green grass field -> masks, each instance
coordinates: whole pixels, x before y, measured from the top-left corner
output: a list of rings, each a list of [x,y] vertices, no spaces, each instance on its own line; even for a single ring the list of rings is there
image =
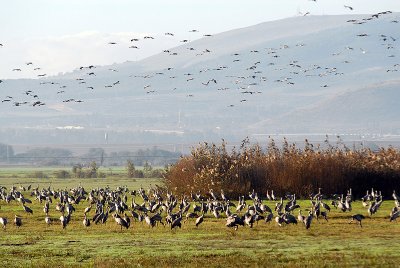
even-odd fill
[[[43,205],[36,201],[27,205],[34,210],[33,216],[26,214],[19,203],[14,202],[7,204],[0,200],[0,217],[7,217],[11,223],[15,214],[23,216],[23,226],[18,229],[10,223],[5,230],[0,230],[0,262],[3,267],[29,267],[33,266],[46,267],[143,267],[150,266],[173,267],[226,267],[230,266],[251,267],[400,267],[400,255],[398,251],[398,238],[400,234],[400,225],[396,222],[389,222],[388,215],[395,202],[389,200],[384,202],[380,210],[371,218],[367,217],[363,222],[363,229],[355,223],[348,224],[351,214],[360,213],[367,215],[367,210],[361,206],[361,202],[353,202],[353,212],[343,213],[333,209],[329,216],[329,223],[321,219],[319,223],[314,219],[310,229],[306,230],[302,224],[279,227],[275,222],[267,224],[261,221],[252,228],[241,227],[236,231],[225,226],[225,218],[217,219],[207,214],[204,223],[196,229],[193,219],[184,224],[182,229],[172,230],[161,225],[151,229],[145,223],[133,222],[128,230],[121,230],[110,216],[106,225],[91,225],[88,229],[82,225],[83,211],[88,202],[83,202],[75,206],[77,210],[72,216],[71,222],[64,231],[58,220],[48,227],[44,221]],[[130,189],[147,188],[151,185],[163,183],[157,179],[74,179],[64,180],[44,179],[11,178],[0,177],[0,185],[6,187],[32,184],[41,188],[49,186],[62,189],[74,187],[81,183],[85,188],[126,185]],[[60,213],[54,210],[55,201],[50,207],[50,216],[55,219],[59,219]],[[299,201],[302,209],[310,207],[310,201]],[[270,207],[274,207],[274,202],[266,202]],[[88,215],[93,216],[93,210]]]

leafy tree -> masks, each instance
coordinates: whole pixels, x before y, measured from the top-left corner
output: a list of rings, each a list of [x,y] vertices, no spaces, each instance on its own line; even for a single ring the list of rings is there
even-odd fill
[[[61,179],[70,178],[70,173],[68,171],[64,170],[57,170],[59,171],[54,171],[54,173],[53,173],[56,178]]]
[[[135,168],[134,163],[130,160],[128,160],[127,163],[127,174],[129,178],[131,178],[135,177]]]
[[[90,177],[93,178],[97,178],[97,174],[98,168],[97,163],[94,161],[92,161],[89,165],[89,170],[88,172]]]
[[[80,164],[76,164],[78,165],[74,165],[72,168],[72,173],[73,173],[75,178],[81,178],[83,174],[82,171],[82,165]]]
[[[143,167],[144,171],[144,172],[148,172],[152,171],[153,168],[152,167],[150,163],[146,161]]]

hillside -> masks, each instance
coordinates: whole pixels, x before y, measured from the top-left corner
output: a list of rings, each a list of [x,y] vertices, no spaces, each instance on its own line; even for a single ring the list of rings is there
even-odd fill
[[[128,62],[106,66],[79,69],[63,75],[39,79],[4,80],[0,85],[0,96],[4,102],[0,103],[0,141],[12,143],[26,142],[35,143],[102,143],[106,132],[110,143],[133,142],[155,143],[159,142],[186,143],[224,138],[238,140],[246,136],[263,133],[400,133],[400,109],[395,100],[400,99],[398,72],[400,68],[399,51],[399,13],[379,14],[378,18],[369,15],[323,16],[294,17],[230,31],[193,41],[137,62]],[[46,104],[32,106],[36,100]]]

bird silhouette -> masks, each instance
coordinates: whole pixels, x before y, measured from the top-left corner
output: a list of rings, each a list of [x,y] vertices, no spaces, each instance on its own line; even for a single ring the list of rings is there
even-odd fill
[[[361,214],[354,214],[356,215],[352,215],[349,224],[353,222],[355,219],[360,225],[361,228],[362,226],[362,220],[365,219],[365,218],[366,217]]]
[[[344,5],[344,8],[346,8],[352,11],[353,9],[353,7],[346,5]]]

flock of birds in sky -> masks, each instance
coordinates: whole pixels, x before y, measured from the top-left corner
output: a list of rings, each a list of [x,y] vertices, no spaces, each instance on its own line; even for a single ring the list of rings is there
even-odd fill
[[[154,73],[130,75],[127,79],[141,79],[145,94],[156,94],[157,90],[152,83],[152,77],[167,77],[165,84],[172,85],[171,90],[178,91],[177,83],[169,81],[180,78],[179,83],[186,83],[185,89],[198,86],[214,88],[220,91],[226,91],[235,88],[243,96],[237,103],[242,103],[248,100],[247,96],[261,94],[268,79],[265,73],[265,66],[272,68],[277,72],[288,69],[291,76],[287,75],[273,81],[277,83],[281,83],[289,86],[295,84],[295,77],[302,74],[307,77],[320,77],[345,75],[337,67],[323,66],[316,64],[309,66],[302,66],[300,62],[296,60],[286,63],[284,67],[278,65],[281,51],[292,48],[288,45],[266,49],[270,62],[266,63],[263,58],[252,63],[243,70],[244,75],[232,74],[228,75],[224,72],[235,66],[224,66],[208,67],[198,71],[199,73],[188,73],[176,74],[172,66],[162,71]],[[60,80],[54,81],[39,67],[32,62],[26,62],[25,66],[11,69],[15,72],[22,72],[26,69],[37,72],[38,81],[40,85],[49,85],[53,87],[55,92],[59,96],[58,101],[64,103],[83,103],[83,99],[64,97],[71,85],[64,85]],[[46,105],[46,100],[40,98],[40,89],[36,90],[25,90],[19,95],[12,95],[3,96],[1,100],[3,104],[9,103],[15,106],[29,105],[38,107]],[[96,65],[79,67],[80,78],[76,78],[77,87],[95,92],[98,87],[91,84],[91,77],[96,78]],[[379,40],[387,51],[394,51],[398,48],[395,44],[397,37],[381,34]],[[138,50],[147,43],[157,38],[149,35],[142,38],[131,38],[129,48]],[[356,25],[361,25],[385,15],[392,13],[391,11],[384,11],[359,20],[348,20],[347,22]],[[116,88],[122,84],[129,84],[129,80],[120,79],[103,85],[103,89],[110,88]],[[245,61],[246,56],[239,53],[232,53],[232,64],[238,64]],[[193,51],[198,56],[214,53],[209,49],[205,48],[200,51],[196,48],[188,46],[186,50]],[[387,68],[386,72],[396,72],[400,70],[400,62]],[[363,48],[357,48],[346,46],[344,51],[353,51],[360,49],[361,53],[367,53]],[[171,49],[167,49],[162,52],[175,57],[179,53]],[[369,38],[370,34],[362,32],[357,34],[356,38]],[[248,53],[265,55],[265,51],[257,50],[252,50]],[[0,92],[2,87],[7,87],[8,80],[0,80]],[[230,85],[220,82],[221,77],[230,79]],[[105,45],[114,46],[120,45],[115,41],[111,41]],[[301,48],[308,44],[298,43],[294,47]],[[321,83],[320,88],[330,87],[328,83]],[[180,43],[190,43],[190,39],[182,39]],[[340,55],[343,51],[332,53],[332,57]],[[166,32],[165,36],[174,37],[174,33]],[[187,92],[186,97],[194,97],[194,93]],[[7,44],[0,43],[0,49],[4,49]],[[212,38],[212,34],[204,34],[203,37]],[[397,55],[393,52],[387,56],[393,58]],[[199,30],[193,29],[189,33],[199,33]],[[118,72],[118,70],[109,68],[109,72]],[[344,5],[346,9],[353,10],[353,7]],[[399,21],[394,19],[389,23],[398,23]],[[232,108],[236,103],[227,106]],[[350,63],[347,59],[344,63]],[[21,95],[25,96],[21,101]],[[197,85],[193,83],[200,81]]]
[[[331,196],[330,202],[320,189],[317,194],[310,195],[310,205],[303,211],[308,211],[307,215],[302,215],[302,208],[297,202],[296,195],[288,194],[278,200],[273,191],[267,191],[265,198],[267,203],[254,190],[247,195],[240,196],[238,202],[234,203],[225,195],[223,189],[219,195],[211,189],[204,194],[192,193],[179,199],[171,193],[152,188],[146,191],[142,188],[131,191],[125,186],[117,187],[114,191],[108,187],[102,188],[95,188],[87,191],[81,186],[68,190],[52,189],[51,187],[39,189],[39,186],[33,189],[30,185],[26,187],[0,187],[0,201],[4,206],[13,204],[20,205],[22,211],[29,215],[40,213],[43,215],[43,223],[48,225],[59,222],[64,230],[71,221],[74,214],[79,214],[82,221],[83,226],[88,227],[92,224],[105,224],[111,215],[120,229],[131,227],[131,221],[143,222],[152,228],[158,225],[168,226],[172,229],[181,228],[183,223],[194,224],[197,228],[205,221],[225,219],[227,227],[237,230],[239,226],[247,226],[251,228],[260,221],[267,223],[275,221],[278,226],[302,223],[308,230],[311,226],[313,219],[319,221],[320,217],[327,223],[329,214],[333,208],[348,215],[350,219],[349,223],[356,221],[362,228],[362,221],[367,217],[362,214],[351,214],[354,198],[350,189],[344,194]],[[383,202],[382,194],[373,189],[360,199],[370,218],[378,211]],[[397,219],[400,215],[400,197],[393,191],[392,195],[395,205],[391,211],[389,217],[390,222]],[[25,223],[30,224],[30,216],[22,217],[16,214],[14,218],[14,225],[19,228]],[[38,205],[43,205],[43,212],[33,211],[28,205],[32,203],[31,199],[27,198],[26,194],[30,195]],[[0,222],[5,230],[8,223],[7,217],[1,216]],[[276,201],[274,211],[267,205]],[[141,198],[142,204],[136,203],[135,198]],[[88,206],[83,209],[81,202],[87,202]],[[60,214],[59,218],[50,217],[55,213]],[[78,212],[77,208],[78,204],[83,211]],[[296,218],[295,210],[299,211]],[[129,206],[129,196],[132,198]],[[6,211],[10,211],[9,207]]]

